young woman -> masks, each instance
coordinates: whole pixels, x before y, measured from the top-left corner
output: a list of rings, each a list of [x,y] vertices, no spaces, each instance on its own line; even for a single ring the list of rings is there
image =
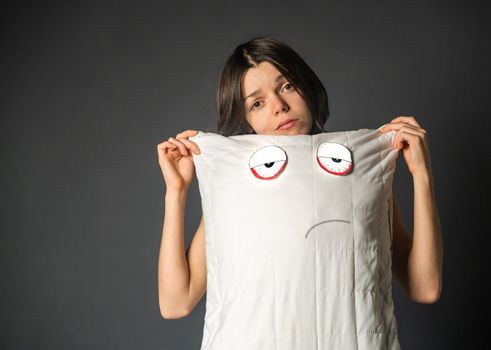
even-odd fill
[[[218,119],[218,133],[227,136],[242,134],[281,135],[317,134],[325,131],[323,126],[328,117],[328,103],[325,88],[315,74],[291,48],[275,39],[259,37],[238,46],[229,58],[222,71],[217,97]],[[435,303],[439,298],[442,287],[442,272],[443,250],[440,223],[436,204],[427,133],[413,116],[398,116],[378,130],[382,133],[397,129],[393,146],[401,151],[412,175],[414,186],[414,221],[412,237],[405,227],[397,201],[394,196],[394,213],[392,271],[410,299],[419,303]],[[187,251],[184,240],[184,217],[187,192],[195,172],[191,153],[200,154],[198,146],[187,138],[196,134],[196,130],[187,130],[157,145],[159,162],[166,184],[165,211],[158,269],[159,302],[162,315],[166,319],[180,318],[190,313],[206,291],[206,270],[204,228],[203,217]]]

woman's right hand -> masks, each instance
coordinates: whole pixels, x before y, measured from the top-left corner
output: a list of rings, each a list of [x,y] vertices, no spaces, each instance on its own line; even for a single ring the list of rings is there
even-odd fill
[[[171,137],[167,140],[157,145],[158,157],[159,162],[164,178],[167,190],[187,190],[191,183],[194,172],[194,163],[192,158],[191,149],[194,154],[201,154],[200,149],[196,143],[187,139],[188,137],[197,135],[198,131],[194,130],[187,130],[178,134],[177,134],[175,138]]]

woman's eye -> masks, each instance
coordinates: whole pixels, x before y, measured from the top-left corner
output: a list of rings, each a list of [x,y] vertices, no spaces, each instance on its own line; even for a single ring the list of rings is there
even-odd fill
[[[292,90],[293,89],[293,85],[291,83],[287,83],[286,85],[285,83],[285,89],[288,85],[290,87],[286,90]]]
[[[352,161],[351,153],[347,147],[341,144],[329,142],[326,142],[319,145],[317,152],[317,161],[321,168],[331,174],[336,175],[345,175],[350,172],[353,166]]]
[[[250,157],[249,166],[250,170],[255,177],[262,180],[270,180],[275,178],[284,170],[286,166],[287,160],[286,152],[278,146],[271,145],[263,147],[258,150]]]
[[[255,104],[260,103],[260,101],[256,101],[252,104],[252,108],[250,109],[253,109],[257,107],[260,107]]]

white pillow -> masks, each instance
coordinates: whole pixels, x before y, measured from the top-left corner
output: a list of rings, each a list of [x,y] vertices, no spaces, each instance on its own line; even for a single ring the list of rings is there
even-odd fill
[[[392,209],[392,183],[398,151],[391,146],[395,131],[382,134],[376,128],[308,135],[241,135],[226,137],[218,134],[201,131],[190,139],[198,144],[202,154],[193,156],[201,196],[205,227],[207,280],[206,309],[201,350],[312,349],[400,349],[391,291]]]

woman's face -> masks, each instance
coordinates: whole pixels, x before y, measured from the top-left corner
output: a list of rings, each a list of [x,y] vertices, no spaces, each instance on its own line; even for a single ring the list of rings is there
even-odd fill
[[[245,111],[245,116],[247,121],[257,134],[270,135],[288,135],[309,134],[313,122],[311,113],[307,105],[301,96],[289,81],[277,70],[275,66],[268,62],[262,62],[256,67],[248,69],[243,78],[242,83],[242,95]],[[288,119],[295,119],[296,123],[288,129],[278,129],[279,124]]]

